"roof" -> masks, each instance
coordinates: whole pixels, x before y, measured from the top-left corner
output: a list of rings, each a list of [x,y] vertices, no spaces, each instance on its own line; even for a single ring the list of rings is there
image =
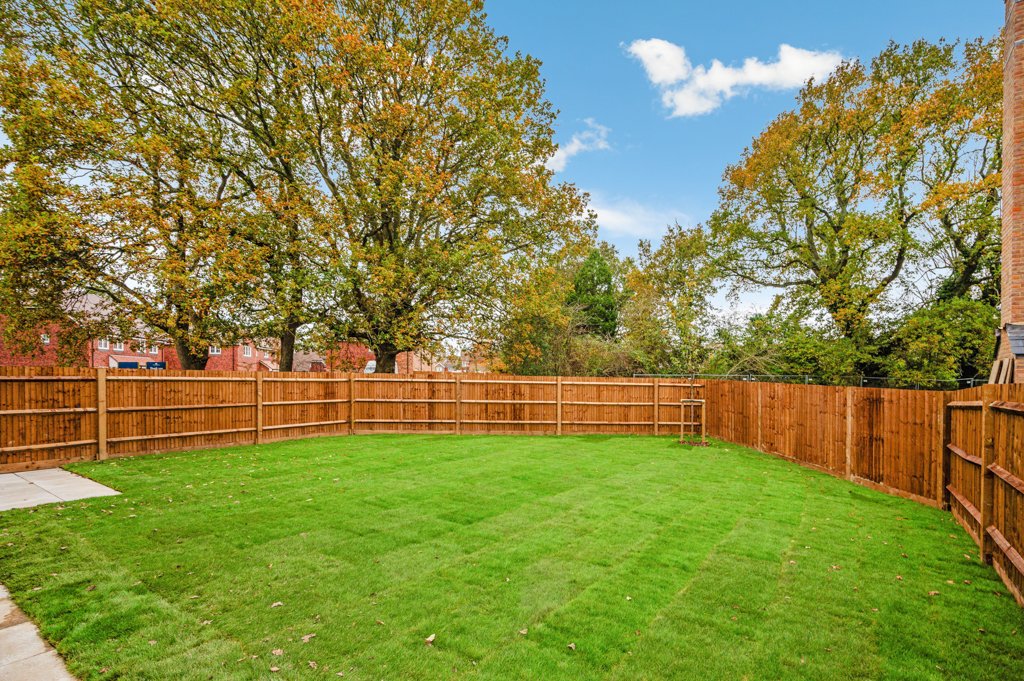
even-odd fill
[[[1024,324],[1007,324],[1005,328],[1007,337],[1010,343],[1011,352],[1016,356],[1020,356],[1024,355]]]

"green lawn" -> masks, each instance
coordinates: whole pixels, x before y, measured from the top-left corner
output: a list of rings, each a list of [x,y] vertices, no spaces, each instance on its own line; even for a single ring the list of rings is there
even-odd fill
[[[739,447],[680,448],[672,438],[379,436],[322,439],[75,465],[73,470],[123,491],[124,496],[0,513],[0,578],[82,679],[353,679],[616,679],[1024,679],[1024,616],[990,567],[980,564],[973,542],[946,513],[869,490]]]

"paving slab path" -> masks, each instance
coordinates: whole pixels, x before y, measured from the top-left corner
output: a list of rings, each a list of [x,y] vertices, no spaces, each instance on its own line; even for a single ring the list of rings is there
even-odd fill
[[[118,495],[120,492],[101,484],[59,468],[16,473],[0,474],[0,512],[17,508],[25,508],[50,503],[66,502],[89,498]]]
[[[40,635],[38,628],[11,600],[6,589],[0,584],[0,681],[77,681],[68,671],[61,657]],[[0,511],[37,506],[42,504],[67,502],[90,498],[119,495],[118,491],[60,468],[0,475]]]
[[[75,677],[68,672],[63,660],[53,648],[42,639],[37,628],[9,598],[9,592],[0,584],[0,681],[76,681]]]

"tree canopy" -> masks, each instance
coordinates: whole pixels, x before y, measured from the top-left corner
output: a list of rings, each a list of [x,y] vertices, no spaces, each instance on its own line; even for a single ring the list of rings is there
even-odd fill
[[[466,0],[346,0],[322,2],[180,0],[66,3],[49,0],[9,0],[39,61],[69,49],[135,111],[175,112],[172,125],[161,119],[158,129],[167,145],[192,151],[244,199],[248,228],[227,248],[257,270],[251,294],[234,309],[237,326],[280,337],[283,370],[287,368],[299,329],[317,326],[321,339],[364,342],[377,354],[379,371],[393,371],[397,353],[427,347],[443,338],[469,334],[502,286],[541,252],[569,241],[586,241],[594,229],[584,196],[568,185],[557,185],[543,163],[555,150],[551,137],[555,114],[545,97],[536,59],[506,53],[506,42],[487,27],[482,2]],[[97,219],[85,228],[101,234],[107,226]]]

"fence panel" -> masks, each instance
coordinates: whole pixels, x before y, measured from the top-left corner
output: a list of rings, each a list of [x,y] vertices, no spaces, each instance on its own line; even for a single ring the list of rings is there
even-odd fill
[[[992,500],[990,518],[986,517],[985,531],[992,543],[991,547],[993,564],[1019,603],[1024,606],[1024,558],[1020,555],[1024,547],[1024,385],[1001,385],[995,392],[991,410],[993,441],[991,461],[986,467],[991,480]]]
[[[98,449],[98,418],[96,373],[91,370],[26,367],[0,367],[0,472],[20,471],[58,466],[67,462],[90,460],[96,457]],[[65,446],[55,446],[63,443],[72,443]]]

